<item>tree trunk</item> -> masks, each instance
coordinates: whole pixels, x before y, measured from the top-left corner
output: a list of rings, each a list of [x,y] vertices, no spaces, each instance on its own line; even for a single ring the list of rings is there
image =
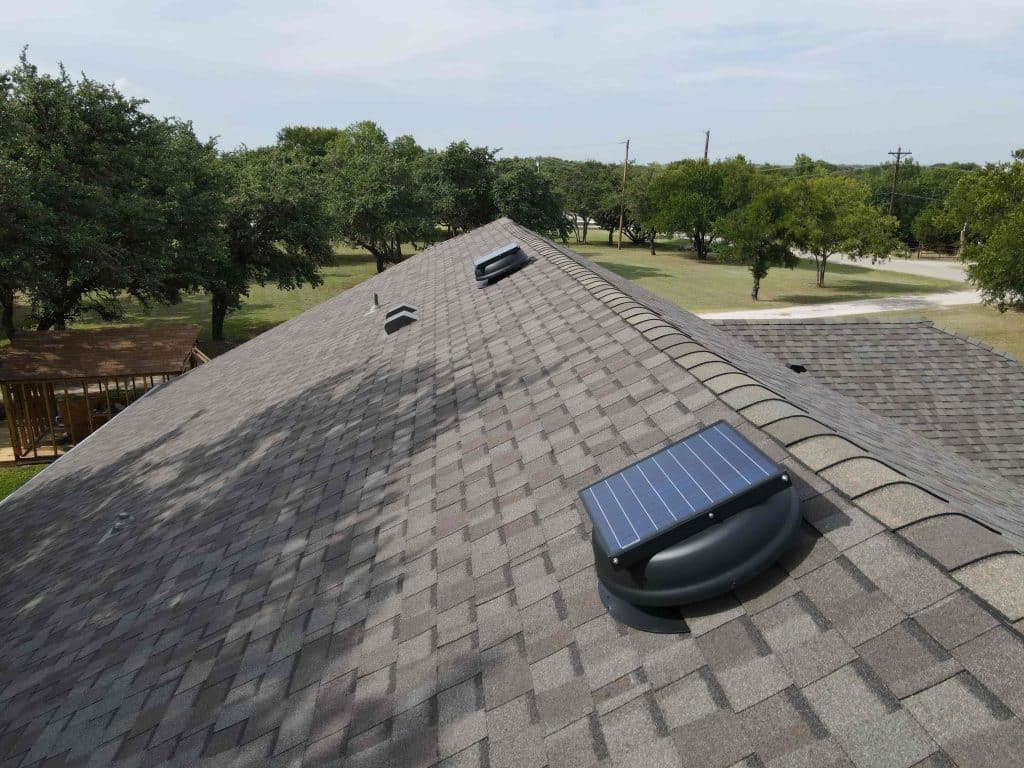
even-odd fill
[[[704,233],[700,230],[695,230],[692,236],[692,238],[698,261],[707,261],[708,256]]]
[[[583,243],[587,243],[589,221],[589,217],[585,217],[583,224]]]
[[[652,231],[650,234],[650,251],[651,255],[656,255],[655,245],[656,233]]]
[[[228,306],[228,302],[227,297],[217,293],[213,293],[211,303],[212,307],[211,320],[211,338],[216,341],[223,341],[223,328]]]
[[[757,301],[758,299],[760,283],[760,278],[754,277],[751,295],[752,300]]]
[[[613,236],[614,230],[613,226],[608,229],[608,245],[613,245],[614,243]]]
[[[16,329],[14,323],[14,290],[4,288],[0,290],[0,325],[9,339],[13,340]]]
[[[376,268],[378,273],[382,273],[385,269],[385,255],[383,251],[378,249],[373,249],[372,252],[374,254],[376,262]]]
[[[827,257],[820,257],[815,254],[816,270],[816,285],[820,288],[825,286],[825,274]]]

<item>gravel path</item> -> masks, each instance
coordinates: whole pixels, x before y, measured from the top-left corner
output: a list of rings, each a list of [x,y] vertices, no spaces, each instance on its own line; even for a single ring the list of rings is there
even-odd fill
[[[843,302],[836,302],[798,306],[780,309],[745,310],[705,313],[698,315],[706,319],[743,319],[760,320],[783,319],[807,319],[835,317],[914,309],[929,309],[981,303],[981,292],[970,290],[955,292],[901,296]]]

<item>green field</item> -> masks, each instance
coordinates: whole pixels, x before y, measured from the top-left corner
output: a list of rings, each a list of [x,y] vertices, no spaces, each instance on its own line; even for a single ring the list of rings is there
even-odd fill
[[[369,253],[358,249],[339,247],[331,264],[322,268],[323,284],[316,288],[306,287],[290,291],[280,290],[274,287],[253,285],[240,310],[228,314],[225,323],[225,344],[214,344],[209,341],[210,313],[210,298],[202,293],[186,295],[180,304],[168,306],[153,306],[146,312],[135,300],[125,299],[126,316],[121,322],[107,323],[89,317],[73,324],[73,328],[107,327],[119,325],[141,325],[150,326],[196,324],[201,326],[202,350],[212,355],[245,341],[317,305],[376,274],[375,261]]]
[[[620,252],[613,246],[569,243],[573,249],[685,309],[698,312],[749,308],[767,308],[908,294],[956,290],[962,286],[948,281],[842,265],[829,266],[826,289],[815,288],[813,263],[803,262],[794,269],[773,269],[762,283],[761,298],[755,305],[749,297],[750,275],[745,266],[699,261],[677,243],[659,244],[657,255],[651,256],[647,247],[627,245]],[[116,324],[145,326],[197,324],[202,327],[203,350],[215,355],[319,304],[376,273],[374,259],[364,251],[339,246],[333,263],[322,270],[324,282],[320,287],[283,291],[271,286],[253,286],[241,309],[229,314],[225,323],[225,345],[209,342],[210,299],[204,294],[187,294],[181,303],[169,306],[152,306],[147,312],[135,300],[125,299],[126,318]],[[87,317],[72,325],[76,328],[98,327],[111,324]]]
[[[0,499],[6,497],[40,471],[47,465],[44,464],[37,464],[33,465],[5,467],[0,467]]]
[[[893,272],[884,272],[864,267],[837,264],[828,266],[825,288],[816,288],[814,262],[803,259],[795,269],[772,269],[761,284],[760,300],[756,302],[750,299],[751,277],[747,267],[714,262],[698,262],[690,250],[677,250],[677,244],[658,245],[658,254],[652,257],[648,247],[626,246],[619,252],[614,246],[592,244],[570,244],[571,248],[601,265],[685,309],[696,312],[780,308],[797,305],[876,298],[900,295],[962,290],[963,286],[956,282]]]

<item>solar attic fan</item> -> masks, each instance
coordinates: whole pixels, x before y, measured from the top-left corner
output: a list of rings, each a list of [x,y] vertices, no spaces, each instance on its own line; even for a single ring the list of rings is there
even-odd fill
[[[601,599],[610,614],[622,623],[644,631],[663,633],[689,632],[680,607],[725,593],[769,567],[794,543],[801,521],[799,500],[787,473],[724,421],[720,421],[583,489],[579,495],[593,523],[592,541]]]

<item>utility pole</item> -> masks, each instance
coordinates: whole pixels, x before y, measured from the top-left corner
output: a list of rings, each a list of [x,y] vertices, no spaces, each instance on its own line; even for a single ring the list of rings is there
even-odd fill
[[[896,152],[889,151],[888,154],[895,157],[895,162],[893,179],[889,210],[889,215],[893,214],[898,174],[901,157],[905,156],[909,156],[912,154],[909,150],[905,151],[899,146]]]
[[[629,153],[630,139],[625,140],[625,157],[623,169],[623,177],[620,201],[620,212],[617,250],[621,250],[622,244],[622,239],[624,223],[624,205],[627,174],[629,158]]]
[[[710,130],[706,130],[705,133],[704,159],[704,162],[707,163],[708,161],[708,152],[709,146]]]

